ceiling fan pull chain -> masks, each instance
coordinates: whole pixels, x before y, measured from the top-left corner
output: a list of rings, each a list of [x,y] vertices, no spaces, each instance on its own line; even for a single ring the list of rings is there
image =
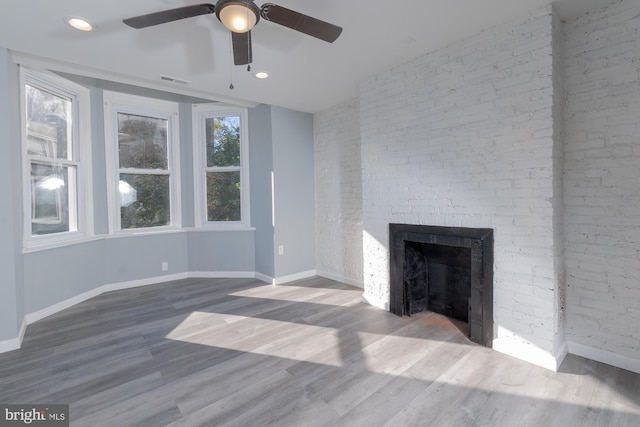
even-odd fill
[[[230,82],[229,89],[232,90],[234,89],[233,80],[233,68],[232,63],[233,59],[232,58],[229,62],[229,72]],[[229,42],[230,50],[229,50],[231,58],[233,57],[233,44],[231,35],[230,31],[229,34],[228,38]]]
[[[248,35],[249,40],[247,44],[247,58],[249,59],[247,65],[247,72],[251,72],[251,62],[252,58],[251,47],[252,46],[251,39],[251,30],[249,30]],[[247,23],[249,20],[249,15],[250,9],[246,8],[247,19]]]

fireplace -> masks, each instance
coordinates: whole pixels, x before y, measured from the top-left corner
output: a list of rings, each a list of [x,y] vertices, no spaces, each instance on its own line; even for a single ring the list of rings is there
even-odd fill
[[[414,314],[423,311],[432,311],[468,323],[469,337],[472,341],[491,348],[493,337],[493,229],[430,226],[402,224],[389,224],[390,268],[390,312],[401,316]]]

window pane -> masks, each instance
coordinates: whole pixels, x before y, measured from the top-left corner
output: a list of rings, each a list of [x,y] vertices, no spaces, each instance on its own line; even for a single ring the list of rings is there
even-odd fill
[[[216,117],[206,118],[205,122],[206,130],[206,155],[207,167],[226,166],[240,166],[240,140],[239,136],[240,128],[240,117],[234,116],[228,117]]]
[[[240,198],[240,171],[234,171],[232,172],[210,172],[206,174],[207,198],[207,221],[241,221]]]
[[[166,119],[154,118],[122,113],[118,113],[118,133],[119,155],[119,168],[126,168],[153,169],[167,169],[168,162],[167,153],[167,136],[168,124]]]
[[[170,206],[169,175],[133,174],[121,174],[118,186],[121,204],[121,228],[124,229],[165,226],[170,224]]]
[[[70,192],[75,193],[75,167],[43,165],[32,163],[31,168],[32,227],[32,235],[42,235],[54,233],[71,231],[76,229],[76,224],[70,224]]]
[[[29,155],[38,155],[53,158],[72,159],[72,134],[71,130],[72,122],[72,103],[70,99],[61,97],[26,84],[26,91],[27,151]]]

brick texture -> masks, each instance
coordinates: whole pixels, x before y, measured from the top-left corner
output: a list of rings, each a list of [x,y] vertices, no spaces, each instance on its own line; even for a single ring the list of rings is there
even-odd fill
[[[364,272],[365,292],[380,300],[388,300],[388,249],[387,224],[391,222],[452,226],[493,228],[495,233],[494,290],[494,308],[497,338],[522,347],[534,346],[551,354],[556,353],[558,328],[554,223],[554,175],[553,68],[552,9],[543,7],[517,20],[485,31],[472,38],[427,55],[378,75],[363,84],[361,90],[361,119],[363,182]]]
[[[363,286],[362,225],[362,198],[360,140],[359,102],[355,100],[314,115],[315,148],[316,228],[316,268],[319,274],[361,287]]]
[[[349,195],[354,197],[348,204],[361,201],[362,226],[361,251],[351,248],[363,258],[362,273],[366,298],[373,301],[389,301],[388,222],[495,228],[494,308],[498,337],[543,349],[551,354],[557,350],[558,320],[557,250],[554,229],[558,224],[556,193],[561,186],[554,182],[554,104],[552,13],[551,7],[536,10],[518,19],[381,73],[362,83],[358,103],[358,137],[339,134],[354,107],[353,102],[316,115],[316,140],[318,240],[322,246],[318,251],[318,268],[340,272],[340,263],[331,242],[342,242],[344,237],[332,233],[328,228],[341,232],[335,221],[348,223],[349,232],[357,230],[349,210],[343,211],[336,206],[344,203],[343,178],[352,173],[356,156],[343,160],[340,151],[354,149],[347,142],[360,143],[361,193],[347,185]],[[338,176],[332,184],[326,174]],[[355,275],[343,269],[343,275]],[[352,122],[348,134],[355,130]]]
[[[567,100],[565,114],[565,214],[567,293],[567,339],[576,343],[640,361],[640,65],[639,48],[640,4],[624,1],[567,22],[565,29],[565,51]]]
[[[560,361],[568,343],[588,357],[636,370],[640,362],[640,112],[640,5],[636,2],[619,1],[562,24],[551,7],[536,9],[527,15],[378,74],[361,83],[360,98],[316,115],[316,158],[318,271],[328,271],[335,277],[347,277],[364,283],[365,297],[382,305],[389,298],[388,222],[453,226],[493,228],[495,233],[494,288],[495,341],[503,350],[525,359],[531,354]]]

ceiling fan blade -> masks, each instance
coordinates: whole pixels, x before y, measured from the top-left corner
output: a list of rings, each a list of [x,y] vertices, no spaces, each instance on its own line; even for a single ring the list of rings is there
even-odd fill
[[[342,28],[337,26],[283,7],[268,2],[261,7],[261,15],[264,19],[284,26],[330,43],[334,42],[341,35]]]
[[[199,4],[197,5],[187,6],[148,14],[130,18],[124,19],[123,23],[133,28],[140,29],[156,25],[202,15],[215,13],[215,6],[211,4]]]
[[[251,31],[243,33],[239,33],[231,32],[233,49],[234,65],[243,65],[250,64],[252,61],[252,59]]]

